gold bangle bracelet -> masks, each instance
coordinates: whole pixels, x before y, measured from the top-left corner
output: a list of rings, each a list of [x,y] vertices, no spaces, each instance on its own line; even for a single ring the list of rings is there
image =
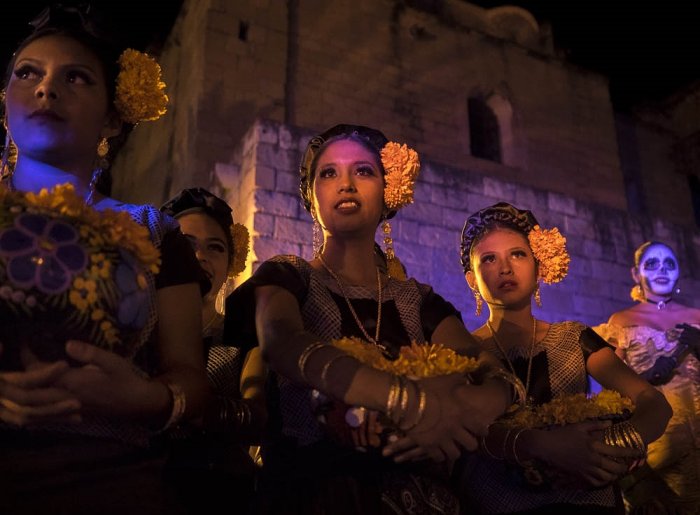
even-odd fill
[[[398,376],[393,375],[392,378],[392,382],[389,389],[386,405],[386,414],[391,420],[395,420],[395,409],[397,404],[399,400],[400,390],[400,385]]]
[[[298,359],[298,368],[300,372],[302,379],[308,383],[311,383],[305,373],[305,369],[308,360],[311,355],[318,350],[327,346],[325,343],[319,341],[311,344],[304,348]]]
[[[186,397],[183,389],[177,383],[169,382],[165,382],[164,384],[169,390],[172,400],[172,406],[170,415],[167,421],[161,431],[164,431],[176,425],[183,418],[186,408]]]
[[[325,389],[327,386],[327,378],[329,370],[332,364],[341,359],[345,358],[349,358],[354,359],[349,354],[341,353],[334,356],[329,359],[324,365],[321,371],[320,378],[321,384]]]
[[[527,428],[521,428],[515,435],[512,441],[512,452],[515,463],[521,467],[525,467],[525,466],[520,460],[517,454],[516,448],[516,444],[518,439],[523,432],[527,430]]]

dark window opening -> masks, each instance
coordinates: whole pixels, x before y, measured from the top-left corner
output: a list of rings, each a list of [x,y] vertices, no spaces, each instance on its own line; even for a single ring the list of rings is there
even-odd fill
[[[248,35],[249,25],[246,21],[241,21],[239,24],[238,35],[238,39],[241,41],[247,41]]]
[[[501,162],[501,147],[499,126],[497,117],[491,108],[481,98],[468,98],[468,104],[470,139],[470,151],[473,156],[497,162]]]

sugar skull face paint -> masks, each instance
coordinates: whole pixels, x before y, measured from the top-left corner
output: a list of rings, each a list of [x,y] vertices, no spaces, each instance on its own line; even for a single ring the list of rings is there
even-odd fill
[[[677,258],[671,249],[664,245],[660,244],[653,244],[644,253],[639,263],[637,270],[638,279],[646,295],[652,294],[659,296],[670,296],[673,292],[679,277],[679,268]]]

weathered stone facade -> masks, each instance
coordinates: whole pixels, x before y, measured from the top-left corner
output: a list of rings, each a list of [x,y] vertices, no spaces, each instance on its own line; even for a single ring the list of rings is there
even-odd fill
[[[421,172],[415,193],[415,203],[401,210],[392,222],[396,252],[413,277],[430,284],[462,312],[468,327],[475,328],[481,323],[474,315],[474,303],[467,288],[459,262],[459,244],[462,225],[470,213],[502,200],[532,211],[544,227],[557,226],[567,236],[572,262],[569,276],[561,284],[542,287],[543,317],[548,320],[578,319],[593,325],[605,321],[610,313],[632,304],[628,293],[633,285],[629,271],[634,250],[639,243],[649,239],[666,241],[676,249],[684,268],[681,283],[683,301],[693,304],[700,282],[700,276],[689,273],[700,267],[700,234],[693,230],[659,220],[639,219],[622,210],[537,188],[514,184],[468,168],[456,168],[423,159]],[[226,197],[236,214],[256,234],[246,276],[256,264],[279,253],[292,253],[311,259],[312,222],[299,199],[297,166],[306,143],[313,133],[270,121],[258,120],[244,137],[238,151],[238,165],[217,167],[217,181],[222,187],[220,193]]]
[[[397,251],[412,275],[431,284],[462,311],[470,328],[477,323],[458,261],[459,232],[468,213],[502,199],[532,210],[544,226],[557,225],[568,238],[573,260],[571,274],[563,284],[542,289],[546,320],[573,318],[596,324],[629,302],[629,268],[634,247],[650,237],[667,241],[678,250],[683,270],[683,291],[696,291],[700,277],[700,235],[695,231],[687,182],[670,157],[678,142],[697,135],[698,123],[675,108],[668,123],[615,116],[604,76],[569,65],[555,53],[549,32],[518,7],[485,10],[462,1],[328,0],[186,0],[161,59],[171,98],[171,110],[161,122],[139,126],[115,166],[115,195],[133,201],[161,202],[184,187],[204,186],[224,192],[238,219],[253,231],[255,263],[282,252],[311,256],[311,221],[298,200],[297,166],[302,148],[312,134],[340,122],[380,127],[390,139],[408,143],[420,152],[424,165],[414,204],[398,214],[393,225]],[[468,99],[477,98],[488,106],[499,123],[500,162],[471,156]]]

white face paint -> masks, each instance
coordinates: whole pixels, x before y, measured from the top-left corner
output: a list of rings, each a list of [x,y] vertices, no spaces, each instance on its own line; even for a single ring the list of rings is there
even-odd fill
[[[671,296],[679,277],[679,271],[678,262],[675,255],[670,249],[663,245],[652,245],[645,252],[639,265],[638,270],[642,288],[647,296],[651,294],[659,296]]]

